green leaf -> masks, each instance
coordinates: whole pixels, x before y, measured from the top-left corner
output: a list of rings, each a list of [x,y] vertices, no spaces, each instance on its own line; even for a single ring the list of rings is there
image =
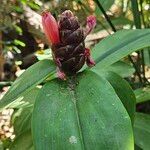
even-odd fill
[[[137,89],[134,91],[136,98],[136,103],[146,102],[146,101],[150,100],[150,87],[145,87],[143,88]]]
[[[110,1],[104,0],[99,0],[99,2],[100,2],[102,6],[105,10],[106,11],[113,5],[115,0],[108,0]],[[96,7],[95,12],[98,17],[101,13],[102,15],[102,13],[98,6],[96,4]]]
[[[96,61],[98,67],[102,69],[104,69],[106,68],[117,61],[133,52],[149,46],[150,46],[150,41],[149,43],[150,35],[150,29],[139,29],[135,30],[122,30],[117,32],[112,35],[109,36],[100,42],[94,47],[93,52],[93,56]]]
[[[122,102],[128,113],[131,119],[132,123],[134,122],[135,108],[136,101],[135,96],[132,89],[128,83],[122,78],[117,74],[112,72],[107,72],[105,75],[105,77],[110,83],[114,89],[116,93]]]
[[[122,61],[117,61],[119,62],[116,62],[108,67],[106,68],[104,69],[106,70],[101,70],[101,67],[98,65],[96,65],[95,69],[99,71],[99,72],[103,71],[107,72],[105,71],[111,71],[116,73],[122,77],[128,77],[132,75],[135,71],[135,69],[133,67],[126,63]]]
[[[24,109],[20,109],[14,113],[13,117],[13,121],[12,123],[14,127],[14,131],[16,136],[18,136],[24,132],[30,129],[31,129],[31,122],[32,110],[31,108],[28,108]]]
[[[27,92],[34,87],[46,79],[50,74],[54,74],[55,70],[55,66],[54,63],[49,60],[44,60],[40,61],[30,67],[19,77],[16,80],[12,85],[9,90],[4,96],[0,102],[0,109],[6,108],[8,104],[10,105],[12,103],[22,94]],[[23,97],[19,98],[22,99],[22,98]]]
[[[134,127],[134,136],[136,145],[137,145],[144,150],[149,150],[150,146],[150,141],[149,143],[150,137],[150,115],[141,113],[136,113]]]
[[[12,150],[34,150],[32,138],[31,131],[30,130],[22,134],[15,139],[11,145],[9,149]]]
[[[31,129],[31,118],[33,109],[33,105],[37,95],[39,91],[39,90],[40,89],[36,88],[34,89],[33,89],[26,94],[23,100],[30,103],[31,104],[32,104],[30,107],[26,108],[22,108],[15,110],[15,112],[13,114],[12,119],[12,123],[14,127],[14,131],[16,136],[17,136],[21,134],[26,131]]]
[[[34,3],[34,0],[33,2],[29,1],[27,3],[29,6],[30,7],[35,10],[39,10],[40,8],[40,6],[38,4]]]
[[[75,149],[80,150],[92,150],[90,149],[98,150],[102,149],[113,150],[119,149],[124,150],[133,150],[134,145],[133,140],[132,128],[130,119],[124,107],[115,92],[111,86],[107,81],[96,74],[92,72],[84,72],[77,78],[78,84],[74,83],[74,80],[69,81],[69,83],[61,81],[54,80],[45,84],[39,93],[36,100],[34,107],[32,122],[32,129],[34,145],[36,150],[47,150],[52,149],[71,150]]]

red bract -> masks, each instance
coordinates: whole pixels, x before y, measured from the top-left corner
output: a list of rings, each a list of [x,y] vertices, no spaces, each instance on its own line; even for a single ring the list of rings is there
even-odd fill
[[[52,13],[47,12],[43,12],[42,17],[42,23],[44,31],[48,39],[51,44],[55,44],[60,42],[59,33],[57,21],[55,19],[51,14]]]

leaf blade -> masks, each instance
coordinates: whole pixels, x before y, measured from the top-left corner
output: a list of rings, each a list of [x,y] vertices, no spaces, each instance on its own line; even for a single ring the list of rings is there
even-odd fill
[[[85,149],[89,150],[92,149],[98,150],[101,149],[123,149],[133,149],[133,139],[131,123],[128,115],[126,111],[109,82],[100,76],[92,72],[86,72],[79,77],[79,83],[76,90],[77,96],[78,97],[77,104],[80,119],[82,126],[82,133],[84,137]],[[82,89],[84,89],[84,93]]]
[[[150,29],[138,29],[136,30],[122,30],[117,32],[112,35],[109,36],[96,45],[93,50],[93,56],[95,60],[97,63],[97,65],[103,69],[107,67],[116,62],[122,58],[133,52],[149,46],[150,46],[149,37],[150,39]]]
[[[136,89],[134,92],[136,96],[136,101],[137,105],[139,103],[145,102],[150,100],[150,88],[148,85],[147,87]]]
[[[83,140],[82,139],[80,135],[78,127],[78,123],[75,111],[71,111],[75,109],[74,103],[72,97],[68,91],[67,86],[65,83],[61,85],[58,80],[56,80],[45,84],[41,90],[36,101],[33,113],[32,122],[32,126],[33,138],[36,150],[46,150],[53,149],[53,150],[62,148],[61,149],[63,150],[68,149],[72,150],[73,149],[82,149],[82,143],[79,139]],[[68,99],[72,99],[69,102]],[[40,110],[40,114],[38,113]]]
[[[67,149],[85,149],[89,150],[93,147],[95,150],[102,149],[119,149],[122,145],[122,149],[126,149],[133,150],[133,139],[131,123],[128,114],[109,83],[105,80],[97,76],[95,81],[90,80],[96,75],[90,72],[91,73],[84,73],[78,77],[79,82],[72,94],[72,89],[68,88],[68,84],[60,82],[57,80],[52,81],[48,83],[42,88],[37,100],[36,101],[33,113],[32,124],[33,140],[34,138],[35,149],[39,150],[58,149],[66,150]],[[96,84],[101,89],[99,94],[94,93],[94,97],[91,97],[90,89]],[[92,116],[96,114],[97,121],[93,123],[93,119],[96,119]],[[104,91],[107,89],[111,92],[109,94]],[[112,121],[113,124],[109,129],[110,121]],[[93,82],[91,84],[87,84],[89,80]],[[111,102],[116,104],[107,106]],[[102,128],[106,125],[109,128]],[[116,112],[121,112],[119,113],[116,116]],[[105,100],[107,96],[107,102]],[[95,105],[96,109],[93,109]],[[103,118],[103,121],[100,119]],[[110,114],[110,110],[112,111]],[[108,118],[105,116],[109,116]],[[99,103],[96,102],[99,101]]]
[[[16,80],[12,85],[8,92],[7,92],[1,100],[0,103],[0,109],[1,109],[7,105],[12,102],[21,95],[21,94],[26,92],[27,91],[28,91],[43,81],[49,74],[54,72],[55,68],[55,66],[53,62],[50,62],[50,60],[43,60],[41,61],[40,61],[30,67],[19,77]]]
[[[113,72],[108,72],[106,73],[105,74],[105,78],[107,79],[114,89],[116,93],[122,102],[128,113],[131,119],[132,123],[134,123],[135,108],[136,100],[136,99],[131,87],[130,86],[126,81],[117,74]]]
[[[149,140],[150,138],[150,115],[141,113],[136,113],[135,120],[134,129],[134,133],[135,143],[141,148],[145,150],[149,150],[150,146]]]

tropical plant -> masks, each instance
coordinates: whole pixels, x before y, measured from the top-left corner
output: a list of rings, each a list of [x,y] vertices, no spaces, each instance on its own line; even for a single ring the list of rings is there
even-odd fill
[[[147,114],[136,112],[136,104],[140,104],[149,100],[150,98],[149,91],[149,87],[133,90],[130,84],[125,79],[135,72],[141,81],[143,87],[147,84],[144,76],[144,72],[141,71],[143,66],[140,63],[140,69],[138,69],[130,56],[131,52],[138,52],[139,56],[143,56],[143,50],[150,47],[150,29],[132,29],[116,31],[111,21],[105,11],[109,8],[108,4],[103,8],[99,2],[95,0],[96,6],[96,14],[98,15],[99,11],[98,8],[99,8],[114,31],[114,33],[108,36],[99,42],[92,48],[91,53],[92,57],[96,64],[93,68],[89,68],[85,65],[80,69],[87,59],[87,65],[91,59],[88,55],[79,55],[85,57],[81,66],[76,62],[72,65],[73,61],[67,61],[73,57],[77,58],[76,55],[71,56],[61,47],[65,47],[63,41],[60,45],[58,38],[56,23],[52,15],[44,13],[44,22],[45,32],[52,44],[52,50],[55,63],[50,59],[44,59],[37,62],[27,69],[26,69],[24,73],[15,80],[10,88],[0,102],[0,110],[11,108],[15,110],[12,117],[12,123],[14,126],[16,137],[14,141],[8,146],[10,150],[34,150],[32,149],[41,150],[59,149],[66,150],[75,149],[79,150],[86,149],[93,150],[106,149],[133,150],[135,144],[135,149],[142,149],[146,150],[150,148],[149,140],[150,136],[149,132],[150,130],[150,116]],[[71,52],[73,52],[79,44],[78,41],[81,35],[76,34],[78,40],[74,43],[75,39],[71,40],[75,47],[71,48]],[[47,15],[50,17],[51,23],[48,21],[56,32],[47,27],[46,19]],[[57,61],[58,56],[63,56],[67,57],[67,60],[61,60]],[[63,54],[54,53],[58,49],[59,51],[63,50]],[[128,57],[131,63],[128,63],[123,60]],[[84,43],[84,36],[80,39]],[[76,65],[81,67],[75,69]],[[64,34],[60,35],[65,39]],[[95,21],[90,21],[91,25]],[[84,51],[77,54],[83,54]],[[87,28],[91,27],[87,24]],[[85,48],[83,44],[81,48]],[[133,8],[136,12],[136,7]]]

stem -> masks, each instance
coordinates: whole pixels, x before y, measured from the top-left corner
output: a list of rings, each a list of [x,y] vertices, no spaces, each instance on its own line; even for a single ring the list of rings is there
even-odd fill
[[[110,36],[111,33],[110,32],[101,21],[97,19],[97,20],[100,24],[106,31]]]
[[[139,81],[141,82],[142,86],[143,86],[142,78],[140,74],[140,72],[138,68],[132,59],[130,55],[129,54],[128,58],[133,65],[134,69],[135,68],[137,76],[139,77]]]
[[[131,0],[132,11],[133,11],[134,22],[137,29],[141,29],[141,25],[140,14],[138,6],[138,4],[137,0]]]
[[[138,6],[138,1],[136,0],[131,0],[131,3],[133,12],[134,22],[137,29],[141,29],[141,23],[140,14]],[[139,64],[140,66],[138,67],[142,66],[142,71],[144,83],[146,82],[145,79],[146,79],[145,74],[145,66],[144,53],[142,49],[140,53],[138,53],[139,57],[139,61],[138,59],[137,62],[140,62],[140,55],[141,57],[141,63]]]
[[[143,7],[143,0],[140,0],[140,4],[141,14],[143,24],[146,29],[146,24],[144,16]]]
[[[140,0],[140,4],[141,14],[143,24],[145,28],[147,27],[144,16],[143,7],[143,0]],[[148,82],[145,76],[145,70],[144,72],[144,78],[145,82]],[[149,52],[150,52],[148,47],[147,51],[148,51],[149,59],[150,61],[150,53]],[[144,64],[143,64],[144,66],[146,65]],[[144,56],[143,55],[143,57],[144,57]]]
[[[82,7],[88,12],[91,13],[91,11],[87,8],[85,4],[84,4],[80,1],[78,1],[78,4]],[[110,33],[108,29],[107,31],[107,29],[103,23],[99,20],[97,20],[101,25],[107,32],[109,35]]]
[[[116,31],[116,30],[110,19],[106,13],[104,9],[99,1],[100,0],[94,0],[97,5],[105,17],[110,26],[115,33]]]
[[[4,58],[3,53],[2,49],[3,51],[2,40],[2,32],[0,30],[0,42],[1,40],[0,47],[0,82],[2,79],[4,67],[3,64],[4,66]]]

